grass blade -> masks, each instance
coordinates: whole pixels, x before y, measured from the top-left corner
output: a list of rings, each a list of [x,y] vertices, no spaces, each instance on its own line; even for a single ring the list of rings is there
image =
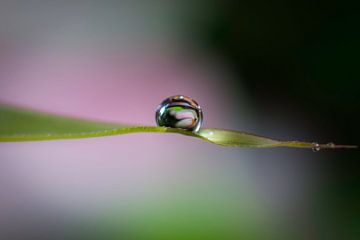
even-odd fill
[[[43,140],[70,139],[97,137],[143,132],[175,133],[198,138],[211,143],[223,146],[236,147],[248,147],[257,148],[280,147],[310,148],[315,150],[333,148],[356,148],[357,146],[326,144],[320,144],[307,142],[293,141],[281,141],[248,133],[238,131],[219,129],[202,129],[197,133],[192,132],[180,129],[151,126],[128,125],[93,121],[73,118],[49,114],[11,106],[2,104],[0,107],[0,142],[38,141]]]

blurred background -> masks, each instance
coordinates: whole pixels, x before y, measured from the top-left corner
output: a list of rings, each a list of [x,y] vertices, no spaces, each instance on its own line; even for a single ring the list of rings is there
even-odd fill
[[[204,126],[247,131],[279,139],[358,144],[360,99],[359,84],[360,35],[357,7],[350,1],[309,1],[305,0],[281,1],[196,1],[8,1],[0,2],[0,101],[64,115],[114,122],[154,125],[155,109],[164,98],[177,94],[190,96],[200,103],[204,112]],[[222,148],[194,139],[172,134],[143,133],[92,139],[17,143],[0,143],[0,239],[7,239],[237,239],[360,239],[360,171],[358,150],[345,150],[313,152],[299,149],[250,149]]]

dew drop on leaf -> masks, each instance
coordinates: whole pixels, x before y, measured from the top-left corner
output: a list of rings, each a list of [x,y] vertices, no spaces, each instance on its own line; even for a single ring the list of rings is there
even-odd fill
[[[315,152],[317,152],[321,150],[321,148],[320,144],[316,143],[313,143],[312,151],[313,150]]]
[[[172,96],[166,99],[157,107],[156,114],[156,122],[158,126],[169,127],[174,128],[178,128],[195,132],[199,131],[200,128],[203,121],[203,115],[202,111],[200,107],[196,101],[188,97],[181,95],[175,95],[177,96]]]

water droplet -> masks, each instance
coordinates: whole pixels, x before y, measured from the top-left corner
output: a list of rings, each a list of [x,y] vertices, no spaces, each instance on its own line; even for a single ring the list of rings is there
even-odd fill
[[[312,151],[313,150],[315,152],[317,152],[321,150],[321,148],[320,144],[316,143],[313,143]]]
[[[178,95],[167,98],[163,101],[158,107],[156,111],[156,122],[158,126],[170,127],[175,128],[179,128],[191,131],[196,132],[200,129],[203,119],[203,114],[201,109],[197,102],[190,98],[182,95]]]
[[[334,143],[330,142],[326,144],[329,148],[332,148],[336,145]]]

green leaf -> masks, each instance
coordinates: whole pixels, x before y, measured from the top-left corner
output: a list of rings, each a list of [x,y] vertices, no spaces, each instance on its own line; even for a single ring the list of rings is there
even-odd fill
[[[309,148],[355,148],[356,146],[339,145],[329,144],[319,144],[307,142],[293,141],[280,141],[243,132],[219,129],[202,129],[196,133],[180,129],[150,126],[127,125],[92,121],[61,116],[34,111],[2,104],[0,107],[0,142],[36,141],[41,140],[71,139],[107,136],[140,132],[176,133],[198,138],[211,143],[223,146],[264,148],[269,147],[286,147]]]

